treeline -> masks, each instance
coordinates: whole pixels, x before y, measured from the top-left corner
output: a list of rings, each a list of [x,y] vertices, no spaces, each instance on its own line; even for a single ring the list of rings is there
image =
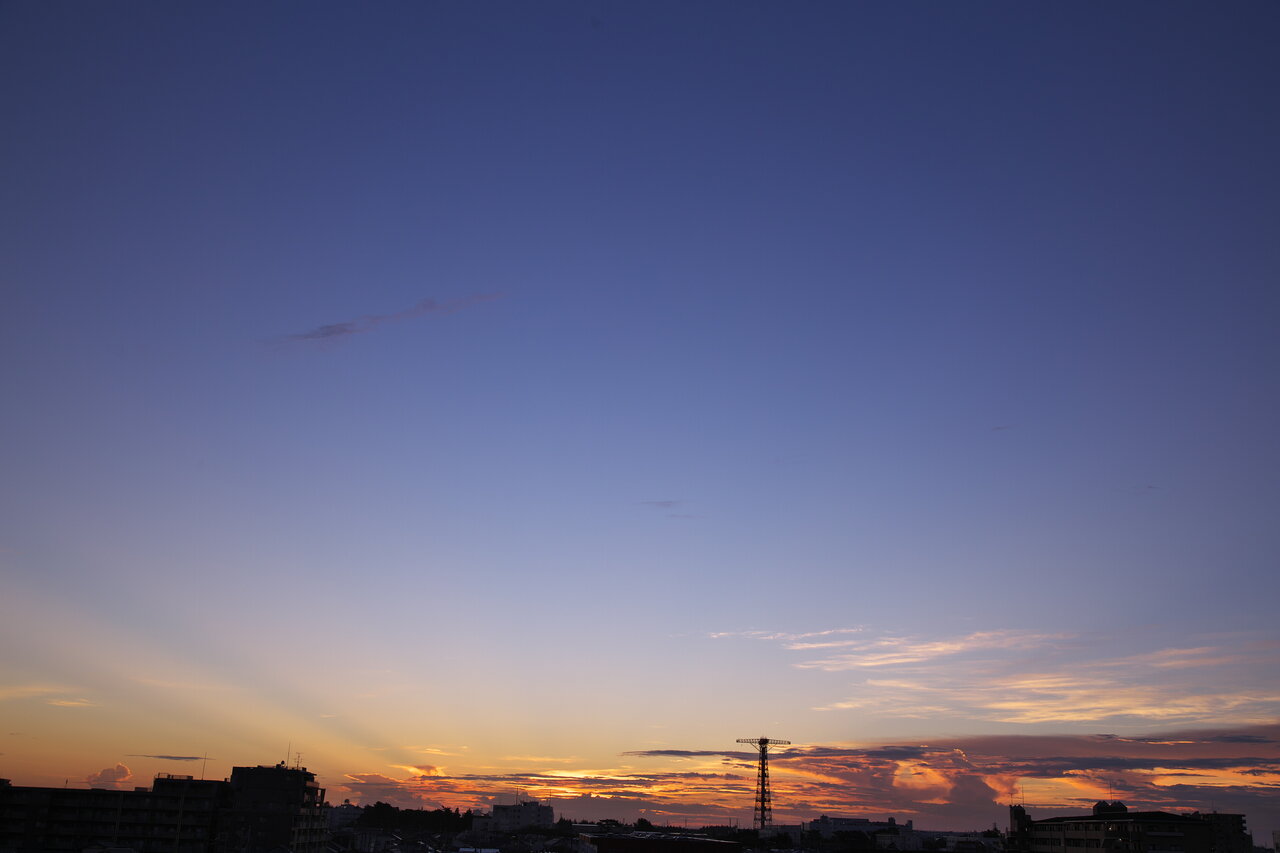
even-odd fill
[[[465,831],[471,828],[473,815],[470,809],[463,813],[456,809],[443,808],[434,810],[404,809],[379,801],[370,806],[365,806],[363,813],[355,823],[360,827],[387,829],[428,833],[452,833]]]

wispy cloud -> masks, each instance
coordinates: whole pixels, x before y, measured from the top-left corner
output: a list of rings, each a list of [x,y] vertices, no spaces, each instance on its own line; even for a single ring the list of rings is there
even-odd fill
[[[14,685],[0,686],[0,701],[35,698],[72,692],[72,688],[63,686],[44,684],[26,684],[24,685]]]
[[[756,754],[752,751],[742,750],[696,750],[665,748],[663,749],[653,749],[629,751],[623,753],[624,756],[653,757],[665,757],[682,759],[714,757],[724,757],[751,761]]]
[[[207,756],[186,756],[158,754],[131,754],[126,757],[137,757],[160,760],[187,762],[206,760]]]
[[[1015,724],[1082,723],[1114,720],[1127,723],[1180,724],[1219,722],[1241,724],[1269,722],[1280,713],[1280,691],[1238,683],[1229,672],[1218,673],[1218,682],[1175,677],[1181,670],[1167,670],[1131,662],[1122,667],[1112,660],[1086,663],[1064,663],[1052,671],[1012,672],[986,672],[970,667],[959,673],[929,671],[913,676],[865,679],[854,696],[815,708],[819,710],[858,710],[879,715],[893,715],[917,718],[948,716]]]
[[[440,774],[441,768],[434,765],[402,765],[396,764],[391,767],[398,769],[403,770],[417,777],[426,776],[435,776]]]
[[[188,680],[159,678],[143,675],[133,675],[131,681],[149,687],[165,690],[186,691],[216,691],[237,690],[243,689],[233,684],[208,681],[202,682]]]
[[[708,635],[711,639],[747,639],[780,642],[788,648],[817,647],[804,645],[806,641],[838,635],[862,634],[866,629],[861,627],[843,627],[810,632],[797,633],[757,630],[714,632]],[[846,641],[836,641],[831,644],[844,644]]]
[[[786,648],[797,650],[842,646],[849,651],[823,658],[796,663],[798,668],[819,669],[831,672],[867,668],[875,668],[928,662],[941,657],[954,656],[980,650],[1015,649],[1024,650],[1044,644],[1050,640],[1061,639],[1063,635],[1050,635],[1019,631],[980,631],[956,638],[931,640],[911,637],[887,637],[864,641],[850,641],[846,643],[789,643]]]
[[[1268,687],[1280,681],[1280,665],[1274,643],[1246,633],[1205,635],[1201,642],[1143,650],[1109,636],[992,629],[950,636],[889,635],[862,628],[838,628],[804,633],[755,630],[711,634],[712,638],[769,641],[798,656],[791,665],[799,669],[835,675],[860,675],[843,697],[816,705],[819,711],[859,711],[865,715],[909,719],[945,718],[1030,725],[1099,723],[1113,720],[1123,725],[1221,723],[1242,724],[1263,722],[1280,716],[1280,691]]]
[[[490,293],[476,295],[440,302],[433,299],[424,299],[409,308],[396,312],[385,314],[365,315],[355,319],[320,325],[308,331],[283,336],[276,342],[332,342],[358,334],[370,332],[386,324],[432,314],[446,314],[455,312],[471,306],[501,298],[502,294]]]
[[[415,745],[408,745],[401,748],[409,751],[422,753],[431,755],[448,756],[457,756],[462,754],[469,748],[466,746],[450,747],[446,748],[431,746]]]
[[[82,698],[74,699],[52,699],[47,701],[47,704],[54,706],[72,708],[97,707],[98,703]]]
[[[1263,722],[1274,719],[1280,708],[1280,692],[1261,689],[1238,691],[1215,691],[1211,688],[1181,683],[1131,684],[1119,679],[1077,678],[1062,673],[1009,680],[992,688],[993,696],[974,704],[990,712],[993,720],[1012,723],[1090,722],[1124,717],[1155,722],[1229,721],[1236,722]]]
[[[1212,646],[1202,646],[1194,648],[1167,648],[1135,655],[1116,658],[1105,663],[1110,666],[1127,666],[1135,664],[1142,664],[1158,668],[1177,669],[1210,666],[1219,666],[1238,662],[1244,658],[1240,654],[1225,654],[1222,649]]]

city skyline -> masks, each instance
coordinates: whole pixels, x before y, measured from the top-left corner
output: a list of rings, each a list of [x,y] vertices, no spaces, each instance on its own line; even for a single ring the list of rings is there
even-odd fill
[[[780,748],[772,756],[775,822],[795,823],[825,815],[892,815],[930,829],[987,829],[986,817],[1002,826],[1005,806],[1018,801],[1032,810],[1085,810],[1097,799],[1121,799],[1136,807],[1245,813],[1261,839],[1276,815],[1272,792],[1280,773],[1280,724],[1247,722],[1247,715],[1233,728],[1164,729],[1157,735],[1101,733],[1084,716],[1085,706],[1075,701],[1070,713],[1049,720],[1054,702],[1009,702],[998,692],[992,705],[1007,722],[1005,731],[979,735],[887,739],[859,744],[803,744]],[[316,742],[294,739],[283,750],[318,773],[333,802],[387,802],[404,807],[481,809],[519,793],[551,803],[561,815],[585,819],[648,819],[657,823],[750,823],[755,777],[755,752],[728,741],[719,746],[638,748],[613,756],[498,754],[493,747],[505,739],[496,737],[473,744],[390,744],[353,749],[351,743],[321,743],[317,762]],[[254,763],[238,743],[229,743],[217,754],[127,753],[115,764],[67,782],[128,789],[166,771],[219,779],[232,764]],[[879,653],[887,658],[945,657],[1033,643],[1035,637],[993,637],[988,633],[971,639],[970,650],[953,641]],[[816,655],[830,655],[830,647],[848,648],[851,628],[810,637],[738,636],[733,640],[779,642]],[[1174,667],[1225,666],[1220,650],[1201,648],[1147,656],[1138,666]],[[25,697],[42,727],[49,721],[38,704],[73,712],[96,707],[83,698],[51,698],[51,692]],[[337,714],[299,714],[296,727],[317,730],[317,721],[338,720]],[[330,761],[380,766],[377,772],[336,771]],[[1067,691],[1063,676],[1048,673],[1038,677],[1052,690]],[[936,731],[937,708],[915,706],[916,713]],[[965,696],[987,689],[968,681],[956,689]],[[1130,668],[1099,684],[1104,689],[1133,674]],[[1117,719],[1112,707],[1102,705],[1094,719]],[[22,783],[55,784],[58,779],[28,775]],[[1096,664],[1105,671],[1133,661],[1123,659]],[[1206,704],[1202,713],[1223,716],[1223,705]],[[270,754],[265,730],[255,739]],[[1181,719],[1188,713],[1171,706],[1167,712]],[[32,749],[30,757],[42,762],[49,756]],[[175,721],[178,728],[192,729],[193,721]],[[889,715],[900,716],[903,707],[893,704]],[[727,638],[708,635],[709,644]],[[1022,719],[1030,710],[1038,719]]]
[[[738,737],[792,740],[772,758],[775,821],[888,814],[927,828],[1003,828],[1010,801],[1067,812],[1100,800],[1245,813],[1259,842],[1280,826],[1280,629],[1280,394],[1280,163],[1280,6],[695,2],[387,3],[0,3],[0,105],[13,132],[0,135],[0,392],[0,775],[19,785],[146,785],[156,772],[225,774],[299,753],[333,800],[481,807],[518,789],[578,816],[750,823],[755,770]]]

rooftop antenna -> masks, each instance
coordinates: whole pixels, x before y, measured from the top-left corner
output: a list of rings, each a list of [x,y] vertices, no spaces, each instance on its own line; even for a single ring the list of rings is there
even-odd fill
[[[737,742],[756,745],[759,756],[757,786],[754,813],[754,821],[757,829],[762,832],[768,827],[772,820],[771,811],[771,795],[769,783],[768,764],[768,750],[771,745],[789,745],[791,741],[773,738],[762,737],[737,739]]]
[[[205,779],[205,773],[207,765],[207,749],[202,758],[202,770],[200,779],[203,780]]]

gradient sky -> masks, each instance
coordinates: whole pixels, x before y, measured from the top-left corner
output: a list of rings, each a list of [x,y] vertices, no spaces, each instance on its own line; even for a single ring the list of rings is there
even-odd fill
[[[734,739],[767,735],[796,743],[775,765],[776,819],[889,814],[937,829],[1005,826],[1007,802],[1024,798],[1035,817],[1079,809],[1111,791],[1134,806],[1245,811],[1260,843],[1280,824],[1280,572],[1280,160],[1280,7],[1273,3],[167,3],[0,3],[0,379],[0,572],[0,774],[20,784],[147,784],[156,771],[226,776],[234,764],[275,763],[292,749],[338,800],[479,806],[522,789],[571,816],[750,822],[753,765]]]

